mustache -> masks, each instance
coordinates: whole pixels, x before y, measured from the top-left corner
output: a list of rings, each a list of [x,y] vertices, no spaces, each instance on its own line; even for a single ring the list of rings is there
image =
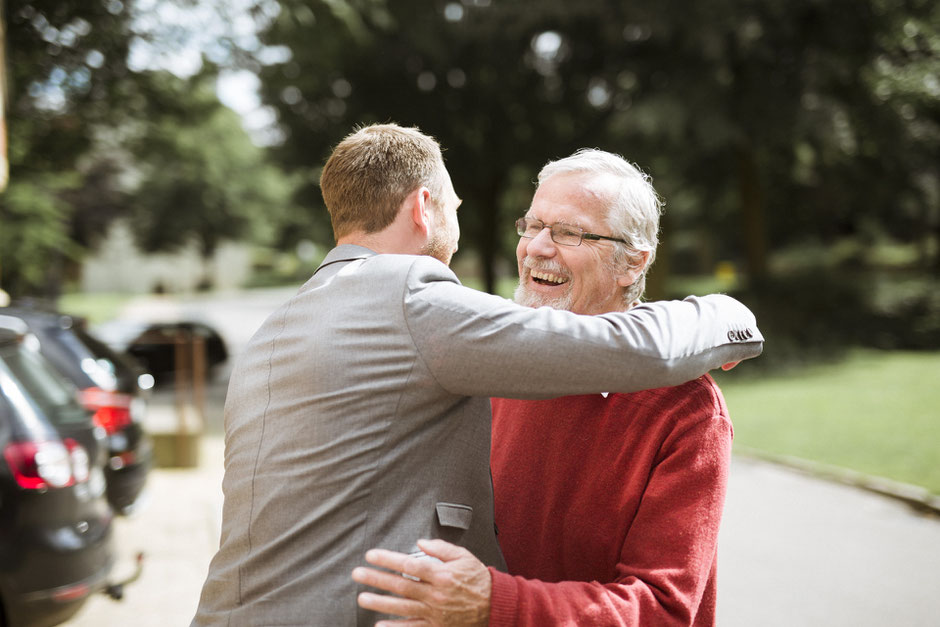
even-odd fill
[[[522,267],[530,272],[534,270],[539,271],[552,273],[564,276],[568,276],[568,272],[561,264],[554,260],[542,259],[527,256],[523,258]]]

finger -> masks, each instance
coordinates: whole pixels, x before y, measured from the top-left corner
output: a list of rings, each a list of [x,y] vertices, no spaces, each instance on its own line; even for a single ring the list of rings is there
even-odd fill
[[[370,549],[365,556],[366,561],[373,565],[402,573],[421,580],[429,581],[434,572],[432,560],[419,559],[414,556],[382,549]]]
[[[422,539],[417,541],[417,546],[428,555],[435,557],[444,562],[452,561],[466,556],[469,552],[464,548],[439,539]]]
[[[409,555],[384,549],[372,549],[366,552],[365,557],[366,561],[371,564],[392,570],[400,571],[405,562],[409,559]]]
[[[407,599],[385,595],[366,592],[362,592],[357,597],[358,605],[362,608],[382,613],[409,618],[420,618],[429,611],[425,604]]]
[[[364,567],[357,567],[352,572],[352,579],[358,583],[366,585],[412,599],[423,600],[423,584],[403,577],[399,574],[386,572]]]
[[[408,618],[403,619],[389,620],[383,620],[376,623],[374,627],[426,627],[432,623],[424,619]]]

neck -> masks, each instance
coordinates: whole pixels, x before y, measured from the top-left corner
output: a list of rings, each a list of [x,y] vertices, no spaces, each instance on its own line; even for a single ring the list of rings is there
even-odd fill
[[[368,233],[362,230],[353,231],[337,239],[337,244],[352,244],[362,246],[383,254],[405,254],[416,255],[423,254],[428,244],[428,234],[427,225],[419,224],[416,218],[417,212],[417,204],[420,200],[423,187],[412,193],[403,203],[402,207],[392,222],[380,231]]]
[[[423,243],[409,227],[406,222],[396,219],[393,223],[381,231],[370,233],[362,231],[355,231],[337,239],[337,245],[350,244],[366,247],[378,253],[387,254],[421,254]]]

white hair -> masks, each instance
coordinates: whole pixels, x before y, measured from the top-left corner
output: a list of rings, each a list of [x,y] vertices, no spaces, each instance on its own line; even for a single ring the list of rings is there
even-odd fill
[[[538,177],[539,184],[556,175],[573,173],[608,174],[616,177],[622,182],[608,209],[606,220],[612,236],[627,240],[627,244],[618,243],[613,262],[617,268],[627,267],[633,269],[642,264],[641,273],[633,284],[624,290],[624,299],[627,306],[639,299],[645,290],[646,275],[655,258],[659,231],[659,219],[663,205],[662,199],[652,186],[651,177],[619,155],[597,149],[584,148],[567,157],[549,162],[540,170]],[[649,252],[645,265],[642,256],[636,252]]]

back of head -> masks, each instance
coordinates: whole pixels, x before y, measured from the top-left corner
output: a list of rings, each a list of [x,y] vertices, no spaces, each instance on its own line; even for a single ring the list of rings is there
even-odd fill
[[[434,200],[442,196],[446,174],[439,144],[433,138],[422,133],[417,128],[407,128],[392,124],[364,126],[349,135],[338,144],[324,167],[320,180],[321,191],[330,216],[336,240],[353,232],[374,233],[383,230],[393,222],[405,198],[412,192],[422,186],[428,187]]]
[[[638,251],[650,253],[644,269],[635,283],[625,291],[625,302],[629,304],[640,298],[645,290],[646,272],[653,262],[658,244],[659,220],[662,209],[662,201],[652,185],[651,177],[619,155],[596,149],[581,149],[568,157],[547,163],[538,174],[539,184],[556,175],[574,173],[615,177],[620,183],[609,205],[606,220],[612,236],[625,239],[629,244],[618,244],[614,263],[634,267],[639,263],[634,253]]]

